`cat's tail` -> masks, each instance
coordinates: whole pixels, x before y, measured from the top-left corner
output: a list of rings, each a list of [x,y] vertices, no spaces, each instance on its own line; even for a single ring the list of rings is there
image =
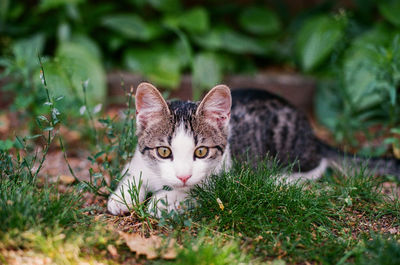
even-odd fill
[[[391,175],[396,176],[399,181],[400,179],[400,160],[390,157],[368,157],[351,154],[337,149],[330,146],[324,143],[319,141],[320,150],[322,155],[328,160],[331,166],[345,173],[347,167],[355,167],[357,168],[365,166],[376,174],[381,175]]]

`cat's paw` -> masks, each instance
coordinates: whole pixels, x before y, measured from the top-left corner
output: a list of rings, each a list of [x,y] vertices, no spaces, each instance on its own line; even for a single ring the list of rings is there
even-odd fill
[[[129,210],[126,204],[118,200],[119,199],[114,196],[111,196],[108,201],[107,204],[107,211],[113,215],[123,215],[129,212]]]

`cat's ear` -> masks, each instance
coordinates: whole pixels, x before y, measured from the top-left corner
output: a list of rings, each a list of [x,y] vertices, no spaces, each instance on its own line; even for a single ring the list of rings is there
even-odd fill
[[[219,127],[223,128],[227,126],[229,122],[230,117],[231,105],[232,103],[230,90],[227,86],[223,85],[218,85],[211,89],[206,95],[201,102],[196,112],[196,115],[202,116],[206,121],[217,124]]]
[[[149,125],[148,124],[157,122],[163,119],[164,117],[169,115],[170,113],[168,106],[166,102],[163,98],[160,92],[152,85],[144,82],[138,85],[135,96],[136,112],[136,121],[139,128],[143,128]]]

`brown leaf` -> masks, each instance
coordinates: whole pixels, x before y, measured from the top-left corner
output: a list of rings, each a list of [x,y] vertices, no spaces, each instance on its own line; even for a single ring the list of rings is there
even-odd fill
[[[145,255],[149,259],[155,259],[159,257],[165,259],[175,259],[177,254],[175,247],[176,243],[174,239],[169,240],[169,242],[165,242],[160,237],[153,235],[148,238],[143,237],[140,235],[135,233],[131,234],[120,232],[120,233],[126,242],[127,245],[132,252],[136,252],[136,256]],[[162,245],[168,243],[168,246]]]
[[[80,140],[81,139],[81,135],[80,132],[76,131],[77,130],[72,130],[64,126],[60,126],[60,133],[63,137],[65,141],[70,143],[72,142],[76,142]]]
[[[117,258],[118,257],[118,253],[116,247],[113,245],[109,245],[108,244],[107,249],[113,258]]]
[[[60,175],[59,179],[61,183],[68,185],[68,184],[72,184],[75,180],[75,178],[73,176],[69,175]]]
[[[0,117],[0,134],[5,134],[9,131],[10,127],[10,121],[7,115],[5,114],[1,114]]]
[[[395,157],[395,158],[400,159],[400,149],[397,145],[393,144],[392,145],[393,153]]]

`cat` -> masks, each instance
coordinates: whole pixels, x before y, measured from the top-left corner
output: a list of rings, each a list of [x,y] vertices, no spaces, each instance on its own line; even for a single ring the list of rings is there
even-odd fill
[[[138,203],[144,202],[148,191],[153,193],[149,206],[155,216],[160,216],[162,211],[170,211],[179,209],[181,203],[187,198],[188,192],[194,186],[202,183],[207,177],[230,169],[233,158],[244,163],[262,161],[268,156],[275,157],[283,167],[292,165],[292,173],[283,176],[288,182],[319,179],[328,167],[339,167],[344,159],[351,159],[356,163],[363,163],[366,159],[349,155],[329,146],[317,139],[304,113],[298,110],[283,99],[266,91],[251,89],[236,90],[232,91],[225,85],[217,85],[207,93],[201,102],[165,101],[159,91],[150,83],[140,83],[135,94],[136,114],[136,131],[138,142],[133,158],[123,171],[126,175],[108,200],[107,209],[112,215],[121,215],[129,212],[129,208],[133,202],[128,191],[132,185],[138,190]],[[400,175],[400,164],[398,160],[387,158],[374,158],[369,160],[369,166],[381,174]],[[167,191],[165,187],[172,189]]]

